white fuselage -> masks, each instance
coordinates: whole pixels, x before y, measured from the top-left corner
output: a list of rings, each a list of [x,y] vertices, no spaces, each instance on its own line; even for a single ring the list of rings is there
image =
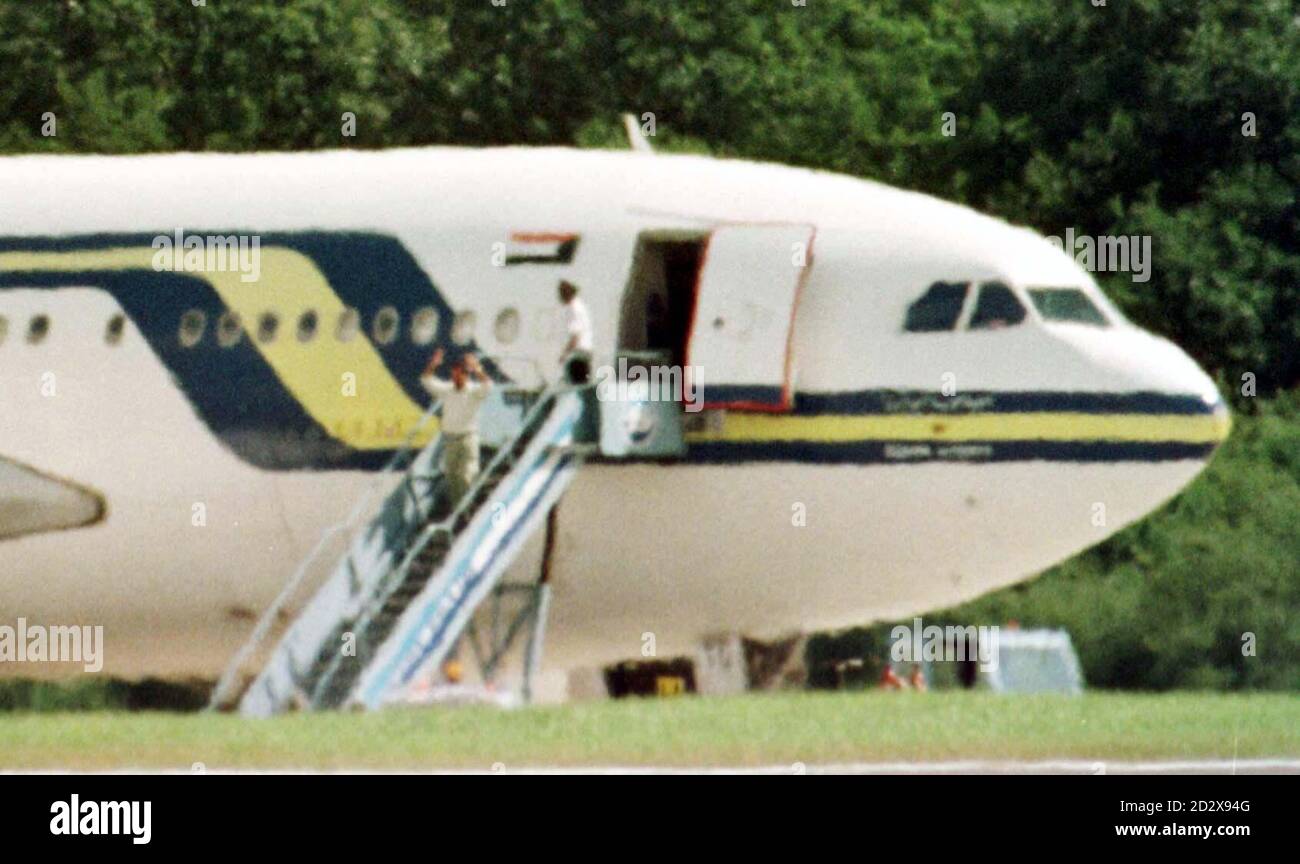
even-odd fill
[[[737,446],[676,464],[587,464],[561,503],[546,654],[553,695],[562,670],[636,656],[651,632],[660,657],[689,651],[708,633],[734,630],[757,636],[848,625],[943,608],[1031,576],[1108,536],[1171,498],[1197,474],[1227,429],[1217,392],[1180,350],[1122,321],[1084,270],[1032,234],[949,203],[851,178],[775,166],[692,157],[560,150],[438,150],[238,156],[0,158],[0,283],[0,459],[99,498],[104,510],[92,522],[0,538],[0,623],[103,624],[106,674],[214,677],[312,545],[374,484],[392,481],[368,464],[292,464],[301,442],[276,438],[276,417],[297,416],[359,451],[383,454],[384,424],[408,421],[422,407],[407,385],[407,369],[433,346],[411,346],[405,313],[390,345],[374,329],[390,288],[407,278],[382,260],[346,295],[329,267],[364,269],[328,239],[345,234],[387,237],[411,258],[480,348],[506,376],[526,384],[554,375],[565,336],[554,286],[560,277],[580,285],[594,324],[597,362],[614,354],[641,236],[706,237],[722,226],[808,225],[815,234],[787,347],[794,412],[721,410],[691,440]],[[257,345],[253,332],[223,355],[214,307],[195,346],[178,347],[181,323],[170,311],[172,284],[125,286],[95,274],[136,272],[153,253],[146,238],[177,231],[259,234],[268,253],[259,285],[219,287],[216,297],[252,330],[261,309],[282,321],[277,341]],[[969,330],[975,288],[951,331],[903,332],[908,307],[935,281],[1005,282],[1028,312],[1019,326]],[[1108,327],[1045,321],[1023,293],[1030,286],[1078,287],[1107,315]],[[571,259],[503,266],[513,247],[578,236]],[[911,394],[881,410],[834,409],[799,415],[808,405],[854,393]],[[343,350],[333,334],[335,308],[360,307],[362,333]],[[944,408],[954,394],[1011,394],[1008,409]],[[0,664],[0,675],[74,674],[80,666]],[[275,257],[276,238],[309,235],[322,251]],[[297,341],[293,329],[307,311],[319,312],[321,336]],[[327,277],[312,289],[292,274],[310,257]],[[258,369],[226,375],[221,364],[237,350]],[[240,389],[271,382],[285,410]],[[354,372],[361,394],[338,401],[339,377]],[[127,321],[120,340],[109,344],[104,328],[118,314]],[[538,566],[536,547],[515,566],[521,575]],[[49,332],[29,339],[31,320],[43,315]],[[450,337],[452,320],[438,320],[438,343]]]

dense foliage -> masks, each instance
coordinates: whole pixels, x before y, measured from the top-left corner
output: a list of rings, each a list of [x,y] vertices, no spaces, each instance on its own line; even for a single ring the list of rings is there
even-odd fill
[[[301,149],[429,144],[620,144],[617,114],[654,112],[661,149],[695,149],[843,171],[933,193],[1053,234],[1141,234],[1153,237],[1154,268],[1147,284],[1114,274],[1102,282],[1133,320],[1172,337],[1221,380],[1241,411],[1253,414],[1211,472],[1171,509],[1036,583],[984,601],[987,612],[1066,623],[1081,643],[1092,682],[1126,686],[1297,686],[1300,483],[1294,399],[1262,412],[1242,386],[1246,375],[1264,398],[1295,387],[1300,380],[1300,17],[1292,0],[1112,0],[1104,7],[1085,0],[782,0],[444,0],[208,0],[205,5],[151,0],[0,0],[0,152]],[[1234,634],[1259,630],[1268,663],[1243,664]],[[356,137],[340,134],[345,111],[357,117]],[[47,111],[58,119],[57,136],[41,135]],[[957,134],[941,134],[947,111]]]
[[[118,152],[184,149],[285,149],[442,143],[613,143],[619,112],[655,113],[662,144],[851,172],[958,200],[1052,234],[1150,234],[1156,262],[1152,282],[1135,284],[1122,274],[1106,281],[1132,318],[1168,333],[1237,390],[1243,374],[1254,374],[1262,393],[1297,384],[1300,371],[1300,25],[1290,0],[1222,0],[1198,5],[1166,0],[1115,0],[1107,5],[1039,0],[810,0],[805,7],[775,0],[509,0],[504,7],[474,0],[208,0],[205,6],[137,0],[0,0],[0,152],[51,150]],[[60,119],[56,138],[39,134],[46,111]],[[340,135],[344,111],[357,116],[356,138]],[[945,111],[954,114],[957,135],[940,134]]]

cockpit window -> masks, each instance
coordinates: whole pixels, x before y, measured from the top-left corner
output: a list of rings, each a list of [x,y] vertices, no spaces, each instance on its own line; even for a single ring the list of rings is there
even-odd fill
[[[953,330],[960,317],[969,283],[950,283],[938,282],[931,285],[925,294],[911,304],[908,308],[904,329],[909,332],[929,332]]]
[[[1082,290],[1075,288],[1030,288],[1028,292],[1036,308],[1043,318],[1048,321],[1080,323],[1098,326],[1108,326],[1108,320],[1092,301]]]
[[[1022,322],[1026,314],[1026,310],[1008,286],[1000,282],[989,282],[981,285],[977,302],[969,324],[969,329],[995,329],[1016,325]]]

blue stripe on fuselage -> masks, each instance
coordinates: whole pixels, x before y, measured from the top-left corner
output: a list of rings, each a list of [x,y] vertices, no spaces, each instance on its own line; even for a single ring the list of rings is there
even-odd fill
[[[243,461],[266,470],[378,469],[388,462],[393,450],[357,450],[334,438],[311,417],[249,341],[253,336],[246,332],[235,347],[219,348],[215,338],[216,323],[226,307],[211,285],[198,276],[168,271],[136,270],[88,272],[0,272],[0,287],[51,289],[74,286],[98,287],[113,296],[158,356],[209,429]],[[423,405],[430,399],[417,379],[434,349],[441,346],[451,362],[476,345],[456,346],[450,339],[454,310],[400,241],[394,237],[357,232],[274,233],[186,230],[186,236],[257,236],[262,247],[290,248],[313,260],[343,304],[357,309],[368,325],[381,307],[393,306],[406,328],[417,310],[430,306],[438,316],[438,330],[433,345],[417,346],[403,333],[386,346],[371,342],[378,356],[411,400]],[[0,237],[0,252],[65,253],[128,248],[152,248],[155,238],[174,236],[170,233],[99,234],[61,237]],[[208,323],[202,340],[192,348],[181,347],[178,336],[181,316],[190,309],[204,312]],[[485,369],[499,380],[505,380],[499,370],[486,361]],[[321,322],[326,336],[332,338],[333,322]]]

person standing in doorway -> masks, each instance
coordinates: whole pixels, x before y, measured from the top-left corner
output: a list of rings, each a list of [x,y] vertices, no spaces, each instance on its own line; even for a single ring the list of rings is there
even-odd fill
[[[422,385],[435,398],[440,400],[442,405],[441,426],[444,439],[443,469],[448,479],[450,503],[453,508],[472,485],[480,470],[478,415],[483,402],[491,391],[492,383],[474,354],[467,353],[452,367],[450,380],[438,377],[435,373],[443,363],[444,355],[443,348],[435,351],[420,380]]]
[[[579,287],[566,280],[561,280],[558,287],[559,298],[564,308],[567,339],[561,359],[567,379],[573,384],[586,384],[590,378],[593,343],[593,336],[591,318],[586,305],[579,295]]]

